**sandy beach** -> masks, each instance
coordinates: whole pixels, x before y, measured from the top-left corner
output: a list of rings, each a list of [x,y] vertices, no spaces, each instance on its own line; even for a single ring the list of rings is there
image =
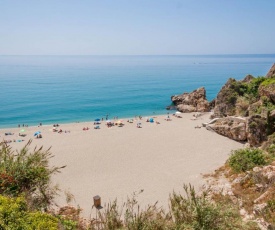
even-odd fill
[[[93,196],[100,195],[103,205],[117,198],[119,204],[121,204],[136,191],[144,190],[138,197],[141,205],[152,204],[158,201],[160,206],[167,208],[169,195],[172,191],[183,192],[182,185],[186,183],[191,183],[198,189],[204,182],[202,174],[211,173],[225,162],[232,149],[240,148],[244,145],[202,128],[194,128],[209,120],[210,114],[206,113],[193,121],[193,114],[182,114],[182,119],[170,115],[172,121],[165,121],[166,116],[156,116],[155,120],[161,124],[147,122],[142,118],[142,128],[136,128],[137,121],[129,123],[123,118],[124,127],[115,126],[108,129],[104,120],[98,129],[94,129],[94,122],[63,124],[57,129],[63,129],[62,133],[52,131],[53,126],[29,127],[24,127],[0,130],[0,140],[17,140],[24,139],[24,142],[11,142],[10,144],[15,150],[23,147],[29,139],[33,139],[32,147],[43,145],[45,149],[52,146],[51,150],[55,157],[51,159],[51,164],[57,166],[67,165],[62,171],[63,172],[54,176],[53,182],[58,183],[60,188],[73,194],[75,198],[73,205],[79,204],[83,211],[84,216],[89,217],[93,201]],[[60,197],[57,198],[57,203],[61,205],[66,202],[64,193],[60,193]],[[42,138],[37,140],[34,136],[35,131],[41,131]],[[17,136],[21,129],[25,129],[26,137]],[[6,132],[11,132],[15,135],[5,135]],[[83,131],[83,127],[89,127],[89,130]]]

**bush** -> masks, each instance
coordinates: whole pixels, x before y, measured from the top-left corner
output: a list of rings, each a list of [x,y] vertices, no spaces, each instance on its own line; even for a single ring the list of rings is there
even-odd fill
[[[255,98],[256,96],[256,99],[259,95],[258,94],[258,89],[262,82],[265,81],[266,78],[264,77],[257,77],[259,78],[255,78],[250,81],[252,82],[247,83],[247,93],[251,95],[251,96]]]
[[[260,85],[263,86],[268,86],[272,84],[275,84],[275,78],[273,77],[271,78],[264,78],[264,80],[262,81]]]
[[[41,229],[54,230],[58,229],[58,219],[48,214],[40,212],[29,212],[27,208],[27,203],[23,197],[11,198],[5,197],[0,195],[0,229],[34,229],[39,230]]]
[[[234,205],[224,202],[225,199],[222,199],[222,202],[214,202],[207,198],[208,193],[204,193],[200,196],[196,194],[194,188],[190,185],[184,185],[184,189],[186,194],[186,198],[179,194],[173,193],[170,198],[171,206],[171,211],[173,218],[175,222],[175,229],[182,229],[203,230],[201,229],[210,230],[239,229],[257,229],[259,228],[254,228],[253,224],[249,222],[244,224],[238,210]]]
[[[55,173],[59,172],[59,170],[66,166],[60,167],[49,167],[49,159],[53,157],[49,150],[49,149],[44,151],[41,146],[39,149],[35,148],[33,152],[30,152],[28,148],[32,141],[30,141],[19,151],[13,152],[11,148],[4,143],[0,143],[0,194],[11,196],[15,197],[21,194],[25,195],[28,205],[34,209],[46,209],[51,203],[56,192],[56,188],[50,186],[50,177]]]
[[[253,169],[253,167],[258,166],[265,165],[268,163],[264,154],[262,150],[258,149],[247,148],[245,149],[241,149],[233,151],[231,155],[228,160],[228,163],[231,168],[236,172],[245,172],[245,171]]]

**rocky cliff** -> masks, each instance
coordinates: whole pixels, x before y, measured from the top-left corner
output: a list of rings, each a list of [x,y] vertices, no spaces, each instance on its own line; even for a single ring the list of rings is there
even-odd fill
[[[218,94],[215,103],[214,111],[211,118],[220,118],[217,122],[211,125],[210,128],[218,133],[238,141],[247,141],[252,146],[260,146],[267,140],[268,136],[275,131],[275,76],[271,77],[274,72],[275,74],[275,65],[273,65],[268,73],[267,77],[261,77],[255,78],[250,75],[246,76],[241,82],[231,78],[227,81]],[[244,123],[232,118],[235,116],[246,118],[246,122]]]
[[[173,103],[180,112],[209,112],[213,107],[213,113],[210,118],[220,118],[214,123],[208,126],[208,128],[220,134],[237,141],[247,141],[252,146],[261,146],[261,144],[267,140],[268,136],[275,131],[275,76],[271,77],[275,72],[275,63],[271,68],[266,77],[258,77],[256,78],[251,75],[247,75],[244,79],[240,81],[230,78],[221,89],[214,100],[211,102],[206,101],[206,90],[202,87],[190,93],[184,93],[181,95],[172,96],[171,99]]]

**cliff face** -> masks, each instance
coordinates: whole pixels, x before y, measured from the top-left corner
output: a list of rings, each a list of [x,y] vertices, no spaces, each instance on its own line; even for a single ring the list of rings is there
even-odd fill
[[[271,77],[274,72],[275,74],[275,65],[273,65],[268,73],[268,77],[261,77],[255,78],[250,75],[246,76],[242,81],[237,81],[234,79],[229,79],[217,95],[214,111],[212,118],[220,118],[217,122],[211,125],[210,128],[218,133],[238,141],[247,141],[252,146],[261,146],[262,143],[267,140],[268,135],[272,134],[275,130],[274,113],[275,115],[275,76]],[[244,122],[236,122],[235,116],[245,117],[246,121]]]
[[[234,79],[230,78],[222,88],[218,94],[216,100],[214,110],[213,118],[216,117],[223,117],[230,116],[235,114],[236,100],[237,102],[238,93],[236,87],[237,81]]]

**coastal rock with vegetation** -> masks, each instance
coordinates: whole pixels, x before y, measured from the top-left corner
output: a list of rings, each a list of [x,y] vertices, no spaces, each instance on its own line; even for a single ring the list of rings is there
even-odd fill
[[[252,146],[261,146],[262,143],[267,140],[268,135],[272,134],[275,130],[275,77],[258,77],[256,78],[248,74],[243,80],[238,81],[232,78],[229,79],[223,87],[222,87],[215,100],[215,106],[211,118],[220,118],[213,124],[209,125],[211,129],[222,135],[226,136],[234,140],[241,141],[246,141]],[[236,118],[245,119],[245,122],[238,123]],[[273,66],[269,72],[272,72]]]
[[[210,190],[213,197],[218,197],[222,194],[229,197],[231,201],[239,206],[240,213],[244,220],[249,220],[254,221],[258,225],[260,229],[275,229],[275,128],[275,63],[268,73],[266,77],[261,77],[255,78],[249,75],[242,81],[237,81],[234,79],[229,79],[218,94],[213,116],[218,118],[214,124],[208,125],[209,129],[213,130],[220,134],[235,140],[240,140],[237,135],[232,134],[232,127],[239,127],[239,131],[243,136],[243,140],[247,140],[249,148],[241,149],[233,151],[226,164],[219,169],[212,175],[208,178],[209,186],[208,191]],[[243,124],[236,122],[236,115],[245,121]]]
[[[271,101],[273,103],[275,103],[275,75],[274,77],[267,79],[260,85],[259,90],[259,95],[262,97],[267,97],[267,99]]]
[[[190,93],[186,93],[186,92],[180,95],[176,95],[171,97],[171,99],[173,103],[180,112],[186,112],[184,113],[191,112],[209,112],[210,110],[210,103],[207,101],[206,96],[206,91],[204,87],[200,87],[202,88],[199,88]]]
[[[208,185],[207,190],[210,191],[210,196],[215,197],[220,197],[220,194],[229,198],[230,201],[239,206],[240,213],[245,221],[249,220],[257,223],[260,229],[275,229],[275,168],[274,153],[268,148],[265,150],[257,148],[246,148],[233,151],[231,155],[224,166],[215,171],[215,173],[207,176]]]

